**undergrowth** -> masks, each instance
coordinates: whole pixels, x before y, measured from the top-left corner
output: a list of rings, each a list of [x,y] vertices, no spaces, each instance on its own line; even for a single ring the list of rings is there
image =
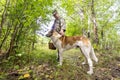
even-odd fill
[[[120,52],[115,50],[106,51],[106,50],[99,51],[95,52],[99,60],[98,64],[94,62],[94,73],[93,75],[89,75],[86,73],[88,69],[88,65],[81,65],[81,64],[84,59],[84,58],[79,49],[75,49],[64,52],[63,57],[64,59],[63,64],[62,66],[58,66],[57,57],[57,51],[51,50],[48,49],[47,46],[43,46],[45,47],[38,47],[30,53],[20,54],[11,55],[7,60],[5,59],[0,62],[0,80],[119,80],[120,78]]]

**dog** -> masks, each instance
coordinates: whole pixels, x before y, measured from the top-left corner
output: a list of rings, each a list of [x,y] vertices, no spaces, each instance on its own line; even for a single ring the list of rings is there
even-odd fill
[[[76,47],[80,49],[82,53],[85,57],[85,61],[81,64],[86,64],[87,61],[89,67],[89,71],[87,73],[91,75],[92,73],[93,75],[93,64],[92,59],[96,62],[98,62],[98,58],[96,56],[94,52],[94,50],[91,44],[89,39],[87,37],[83,36],[63,36],[59,34],[59,33],[54,30],[51,35],[50,35],[46,37],[50,37],[53,43],[56,48],[57,50],[58,48],[58,55],[59,61],[59,65],[62,65],[63,59],[62,55],[64,51],[74,48],[76,48]]]

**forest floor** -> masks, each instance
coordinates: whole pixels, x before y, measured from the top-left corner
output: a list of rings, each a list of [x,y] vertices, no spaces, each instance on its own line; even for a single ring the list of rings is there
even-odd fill
[[[120,53],[117,53],[117,51],[103,50],[105,51],[95,51],[97,56],[99,60],[98,64],[94,62],[94,74],[90,75],[89,75],[86,73],[88,69],[88,65],[82,65],[81,63],[83,62],[84,58],[82,54],[80,53],[79,49],[75,49],[64,52],[63,57],[64,59],[62,67],[57,65],[58,63],[56,59],[56,51],[50,50],[46,48],[41,48],[43,49],[37,49],[30,53],[24,54],[26,53],[16,54],[16,56],[11,56],[6,60],[2,60],[0,63],[0,80],[120,80]]]

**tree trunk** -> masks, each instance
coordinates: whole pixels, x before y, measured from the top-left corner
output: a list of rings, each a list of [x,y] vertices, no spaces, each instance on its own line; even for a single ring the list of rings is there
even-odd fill
[[[20,28],[17,35],[16,39],[15,43],[16,41],[16,46],[18,47],[20,37],[23,33],[23,27],[24,27],[22,23],[21,22],[19,28],[20,26]]]
[[[98,26],[96,20],[94,8],[94,0],[92,0],[91,9],[92,21],[94,29],[93,28],[94,32],[94,39],[95,43],[99,43],[98,34]]]
[[[0,44],[0,51],[2,47],[7,38],[8,37],[11,30],[11,24],[10,26],[8,22],[8,25],[7,30],[3,39]]]
[[[10,43],[10,46],[6,54],[6,57],[9,57],[10,53],[13,51],[15,40],[19,27],[18,28],[17,22],[14,28],[14,31],[13,31]]]
[[[4,10],[1,17],[3,18],[1,18],[0,27],[0,38],[2,34],[2,31],[3,25],[6,19],[7,9],[10,2],[10,0],[6,0],[6,4],[5,5]]]

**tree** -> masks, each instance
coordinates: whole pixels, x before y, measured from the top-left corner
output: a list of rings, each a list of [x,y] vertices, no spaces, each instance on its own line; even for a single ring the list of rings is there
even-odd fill
[[[94,7],[94,0],[92,0],[91,3],[91,13],[93,26],[94,27],[93,32],[94,30],[94,37],[95,35],[94,39],[97,44],[99,42],[98,35],[98,26],[96,21],[96,17]]]
[[[33,46],[30,46],[33,47],[35,42],[36,40],[35,41],[36,32],[35,34],[36,30],[40,27],[36,25],[36,21],[39,16],[43,17],[41,18],[46,18],[47,16],[50,12],[49,8],[47,7],[52,6],[52,2],[51,0],[45,1],[44,0],[40,1],[22,0],[5,0],[7,1],[3,2],[5,7],[4,6],[3,12],[1,16],[2,17],[0,22],[1,22],[0,30],[2,33],[0,35],[1,35],[0,44],[0,50],[4,49],[5,51],[6,49],[6,53],[8,57],[10,54],[11,53],[22,51],[24,51],[24,49],[23,48],[29,45],[33,45]],[[32,48],[28,48],[30,49]]]

